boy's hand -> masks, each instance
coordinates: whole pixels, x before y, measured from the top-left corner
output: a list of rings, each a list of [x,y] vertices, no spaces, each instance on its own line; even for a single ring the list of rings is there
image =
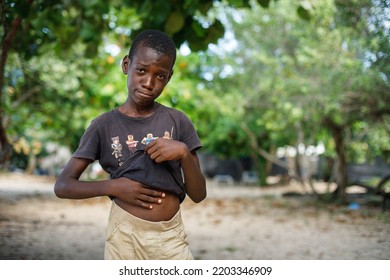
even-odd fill
[[[165,195],[163,192],[151,189],[138,182],[122,177],[122,178],[115,179],[115,185],[116,191],[114,196],[123,201],[129,204],[150,210],[154,208],[153,204],[161,204]]]
[[[146,147],[145,151],[150,157],[153,160],[157,163],[160,163],[164,161],[175,160],[180,160],[189,155],[190,153],[188,148],[186,144],[182,143],[182,142],[170,139],[159,138],[149,143]]]

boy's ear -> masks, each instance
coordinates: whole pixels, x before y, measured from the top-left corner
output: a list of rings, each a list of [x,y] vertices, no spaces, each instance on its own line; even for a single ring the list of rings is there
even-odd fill
[[[126,75],[128,74],[128,72],[130,64],[130,59],[128,55],[126,55],[122,60],[121,66],[122,68],[123,73]]]

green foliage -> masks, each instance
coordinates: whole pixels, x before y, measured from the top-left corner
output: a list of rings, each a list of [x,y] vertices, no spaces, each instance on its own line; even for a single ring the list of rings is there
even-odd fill
[[[134,1],[128,2],[116,0],[108,1],[61,1],[57,0],[17,1],[5,0],[0,3],[1,30],[2,36],[0,58],[0,162],[5,161],[9,142],[14,143],[24,136],[33,137],[42,141],[53,141],[60,140],[63,144],[74,148],[82,131],[92,116],[97,113],[119,104],[123,99],[121,84],[113,82],[118,80],[117,69],[113,69],[114,58],[107,57],[111,62],[105,63],[107,54],[98,48],[102,44],[112,43],[121,48],[128,48],[131,40],[141,28],[153,28],[165,30],[173,36],[179,47],[187,38],[192,48],[206,48],[208,43],[223,35],[223,27],[216,19],[207,19],[207,13],[212,6],[210,1]]]
[[[336,6],[330,1],[275,1],[269,0],[247,1],[193,1],[43,1],[5,1],[1,4],[2,33],[10,34],[13,24],[20,18],[21,24],[11,45],[6,45],[9,49],[0,99],[2,123],[6,128],[9,140],[15,144],[22,138],[43,143],[55,141],[75,149],[80,137],[91,118],[124,102],[127,95],[124,77],[121,73],[120,60],[128,51],[132,39],[141,29],[154,28],[163,30],[172,35],[178,47],[184,44],[192,50],[191,54],[178,57],[174,76],[160,99],[161,103],[184,110],[195,123],[206,150],[224,157],[258,156],[243,126],[253,133],[260,148],[273,154],[277,147],[297,144],[302,140],[306,145],[324,142],[328,156],[335,156],[335,144],[330,132],[324,125],[324,117],[343,128],[347,144],[347,157],[358,162],[380,155],[389,156],[389,119],[388,114],[389,94],[389,30],[384,25],[389,16],[385,14],[387,1],[336,1]],[[117,46],[120,55],[107,52],[106,46]],[[232,47],[227,40],[233,33]]]
[[[212,53],[200,54],[202,66],[199,70],[204,79],[198,94],[201,99],[196,122],[201,136],[209,150],[226,157],[238,157],[242,155],[254,155],[250,137],[243,132],[242,125],[246,126],[255,136],[258,147],[272,153],[276,147],[288,145],[295,146],[302,142],[308,145],[323,142],[326,147],[326,156],[337,157],[335,140],[324,120],[330,120],[334,125],[342,128],[347,158],[351,162],[369,161],[380,155],[388,160],[389,148],[389,111],[385,106],[390,102],[388,93],[389,87],[386,70],[381,63],[368,63],[367,54],[376,55],[379,50],[371,48],[370,40],[382,41],[385,31],[362,37],[355,28],[338,24],[339,17],[331,1],[322,1],[313,6],[310,23],[303,21],[291,12],[291,4],[284,2],[274,3],[267,11],[253,5],[252,10],[232,10],[222,6],[220,14],[224,15],[237,44],[232,50],[225,50],[226,43],[211,49]],[[359,22],[358,26],[365,27],[364,23]]]

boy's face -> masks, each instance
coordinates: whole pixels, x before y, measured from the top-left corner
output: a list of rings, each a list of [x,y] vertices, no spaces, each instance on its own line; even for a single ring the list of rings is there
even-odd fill
[[[154,50],[140,44],[132,60],[126,55],[122,62],[122,67],[124,74],[128,75],[127,80],[127,85],[129,97],[136,105],[147,106],[153,103],[155,99],[159,97],[172,76],[173,72],[172,68],[173,60],[171,57],[164,55],[160,55]]]

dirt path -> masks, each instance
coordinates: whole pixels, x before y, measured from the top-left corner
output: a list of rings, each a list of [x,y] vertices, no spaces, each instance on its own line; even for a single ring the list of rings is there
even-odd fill
[[[359,259],[390,260],[390,210],[383,214],[379,207],[370,207],[363,205],[357,210],[350,210],[346,207],[316,206],[312,201],[299,198],[283,198],[281,194],[292,189],[285,187],[275,187],[264,189],[258,187],[218,186],[211,183],[208,186],[209,197],[201,204],[194,204],[187,198],[182,205],[183,217],[194,256],[198,259],[222,259],[315,260],[319,259],[350,260]],[[44,177],[28,176],[20,174],[0,174],[0,259],[102,259],[103,255],[105,228],[110,202],[107,198],[100,198],[84,200],[62,200],[55,197],[52,190],[54,180]]]

